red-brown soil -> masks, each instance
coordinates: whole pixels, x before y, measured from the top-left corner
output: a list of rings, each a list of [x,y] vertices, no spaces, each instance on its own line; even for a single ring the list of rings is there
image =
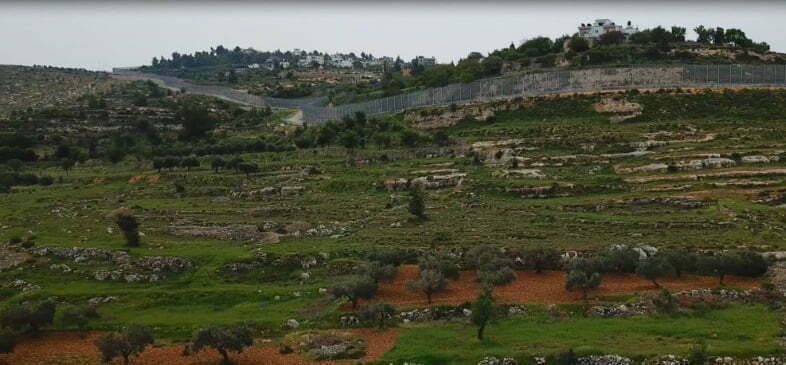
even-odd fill
[[[548,271],[538,274],[533,271],[517,271],[517,277],[513,282],[494,288],[494,296],[500,301],[505,302],[550,304],[557,303],[581,301],[581,294],[577,292],[567,292],[564,287],[566,273],[562,271]],[[405,282],[417,277],[417,267],[413,265],[401,265],[395,279],[389,283],[381,283],[377,294],[371,301],[382,301],[402,305],[427,305],[425,294],[407,289]],[[605,274],[599,288],[590,293],[590,298],[613,294],[657,290],[656,286],[650,281],[633,274]],[[446,291],[434,294],[432,298],[433,303],[454,304],[475,300],[479,287],[475,281],[475,271],[464,271],[456,281],[450,281]],[[659,284],[671,290],[680,290],[710,288],[718,285],[718,278],[685,274],[682,278],[667,278],[658,280]],[[755,278],[725,277],[724,284],[731,286],[748,288],[760,285],[760,280]]]
[[[92,342],[102,333],[91,332],[85,336],[72,332],[60,332],[22,341],[12,354],[0,355],[0,364],[17,365],[96,365],[101,364],[100,355]],[[186,357],[182,356],[183,345],[165,345],[158,347],[148,348],[141,356],[130,358],[133,365],[214,365],[219,363],[221,358],[215,351],[203,351],[195,355]],[[310,362],[295,354],[281,355],[278,351],[278,347],[268,343],[260,343],[244,350],[242,354],[230,354],[237,365],[273,365],[326,364],[351,364],[358,360],[349,360],[330,362]],[[352,329],[346,330],[362,335],[368,343],[367,355],[359,360],[363,361],[373,361],[378,359],[393,346],[398,336],[398,329],[394,328],[380,331],[373,329]],[[123,364],[119,358],[110,364]]]

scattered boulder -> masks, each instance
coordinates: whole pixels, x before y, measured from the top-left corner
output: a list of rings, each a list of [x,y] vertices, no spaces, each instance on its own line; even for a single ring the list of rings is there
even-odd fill
[[[770,162],[770,158],[760,155],[753,155],[749,156],[743,156],[740,160],[744,163],[768,163]]]
[[[299,195],[305,192],[305,188],[302,186],[285,186],[281,188],[281,195],[284,196],[294,196]]]

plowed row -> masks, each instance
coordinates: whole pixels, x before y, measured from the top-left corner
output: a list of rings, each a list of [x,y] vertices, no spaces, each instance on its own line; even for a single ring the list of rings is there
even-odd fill
[[[532,271],[517,271],[517,277],[513,282],[494,288],[494,295],[499,301],[506,302],[548,304],[581,301],[581,294],[577,292],[568,292],[564,286],[566,273],[562,271],[545,271],[539,274]],[[406,281],[417,278],[417,267],[413,265],[402,265],[395,279],[388,283],[382,283],[373,301],[382,301],[406,306],[410,305],[414,306],[427,304],[425,295],[406,288]],[[650,281],[633,274],[605,274],[599,288],[590,293],[590,298],[614,294],[657,290],[656,286]],[[432,296],[433,303],[456,304],[472,300],[476,297],[479,287],[475,280],[475,271],[464,271],[456,281],[450,281],[446,290]],[[718,279],[713,277],[689,275],[678,278],[666,278],[658,280],[659,284],[671,290],[681,290],[710,288],[718,285]],[[724,284],[736,287],[749,288],[761,285],[758,278],[725,277]]]

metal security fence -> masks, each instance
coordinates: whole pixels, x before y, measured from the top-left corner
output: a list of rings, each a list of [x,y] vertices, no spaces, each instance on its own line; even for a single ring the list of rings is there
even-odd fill
[[[786,84],[786,65],[667,65],[584,69],[542,72],[479,80],[474,82],[422,90],[358,103],[323,107],[324,98],[285,99],[256,96],[225,87],[192,84],[178,78],[124,71],[119,74],[134,78],[157,79],[174,88],[184,88],[189,92],[216,96],[252,105],[269,105],[275,107],[302,109],[304,123],[317,123],[334,120],[359,112],[369,115],[400,112],[411,108],[455,104],[521,96],[533,96],[558,93],[567,93],[640,88],[698,87],[751,85],[760,86]]]
[[[607,68],[544,72],[476,81],[471,83],[451,85],[383,98],[367,102],[344,105],[316,110],[305,119],[310,122],[317,122],[339,119],[344,116],[360,111],[370,115],[399,112],[411,108],[490,100],[520,96],[533,96],[557,93],[566,93],[641,88],[687,87],[753,85],[786,85],[786,65],[728,65],[678,65]]]

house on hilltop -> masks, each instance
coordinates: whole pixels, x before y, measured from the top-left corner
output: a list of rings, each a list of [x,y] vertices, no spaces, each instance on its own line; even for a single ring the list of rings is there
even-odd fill
[[[586,38],[597,39],[602,35],[609,32],[616,31],[620,32],[628,36],[639,31],[637,27],[632,26],[630,21],[628,21],[626,26],[618,25],[609,19],[596,19],[594,23],[582,23],[578,28],[580,36]]]

